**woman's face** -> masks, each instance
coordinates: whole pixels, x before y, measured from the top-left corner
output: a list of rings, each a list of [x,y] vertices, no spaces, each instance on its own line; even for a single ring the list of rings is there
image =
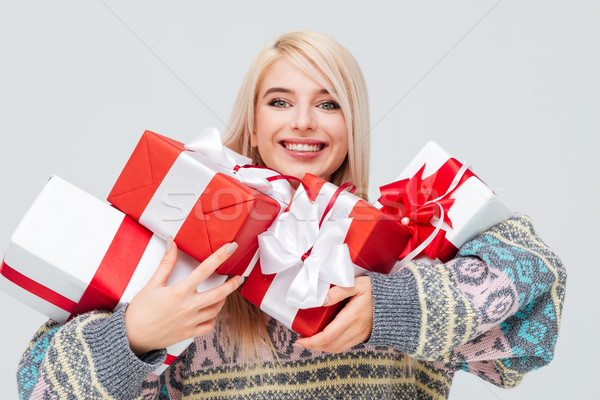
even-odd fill
[[[301,179],[307,172],[328,180],[344,161],[348,151],[348,138],[344,116],[340,107],[329,92],[285,58],[280,58],[269,68],[259,89],[255,113],[254,131],[251,138],[252,147],[257,147],[260,155],[265,164],[285,175],[291,175]]]

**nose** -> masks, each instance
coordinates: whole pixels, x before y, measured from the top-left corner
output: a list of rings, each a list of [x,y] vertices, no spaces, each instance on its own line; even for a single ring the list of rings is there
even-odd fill
[[[295,107],[295,112],[292,118],[291,123],[291,127],[296,130],[304,131],[309,130],[314,130],[316,127],[316,118],[313,107],[308,105],[299,105]]]

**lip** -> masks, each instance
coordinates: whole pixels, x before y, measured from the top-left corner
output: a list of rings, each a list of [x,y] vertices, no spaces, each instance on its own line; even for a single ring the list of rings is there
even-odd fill
[[[304,160],[311,159],[315,158],[322,154],[323,152],[328,146],[325,142],[318,140],[314,139],[302,138],[287,138],[279,141],[279,143],[283,150],[289,155],[295,158]],[[305,152],[293,151],[289,150],[285,147],[284,143],[306,144],[311,145],[323,145],[323,148],[321,150],[314,152]]]

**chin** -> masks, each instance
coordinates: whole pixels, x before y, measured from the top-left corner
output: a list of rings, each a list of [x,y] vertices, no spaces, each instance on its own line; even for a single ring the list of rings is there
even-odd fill
[[[306,169],[304,170],[297,171],[287,174],[294,176],[299,179],[302,179],[306,173],[308,173],[319,177],[328,181],[329,181],[330,175],[323,173],[323,171],[322,171]]]

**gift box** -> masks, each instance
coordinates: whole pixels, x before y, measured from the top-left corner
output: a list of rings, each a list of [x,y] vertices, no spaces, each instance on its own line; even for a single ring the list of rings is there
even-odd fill
[[[331,285],[353,287],[355,277],[370,271],[389,273],[409,238],[408,229],[391,216],[386,214],[354,195],[313,175],[306,174],[296,192],[286,212],[282,213],[267,231],[259,236],[259,262],[247,279],[241,291],[244,297],[283,324],[304,336],[310,336],[322,330],[342,307],[344,303],[326,307],[321,307]]]
[[[446,262],[453,258],[461,246],[492,226],[513,216],[513,212],[503,204],[494,192],[464,164],[452,157],[435,142],[429,141],[400,174],[396,181],[380,188],[381,196],[375,206],[390,215],[394,216],[409,229],[411,236],[409,243],[399,257],[400,261],[393,270],[401,268],[406,262],[416,258],[425,262],[436,260]]]
[[[173,238],[179,248],[199,261],[203,260],[224,244],[235,241],[239,246],[237,251],[217,269],[217,273],[233,275],[246,275],[255,262],[258,248],[257,236],[268,228],[279,213],[286,207],[294,190],[285,179],[271,180],[277,172],[263,168],[247,168],[251,160],[223,147],[217,129],[207,129],[192,143],[187,145],[150,131],[144,133],[107,198],[109,202],[150,230],[163,236]]]
[[[62,323],[76,315],[97,309],[112,310],[129,301],[148,281],[158,266],[165,252],[165,241],[152,233],[121,212],[58,177],[54,176],[47,183],[14,232],[0,268],[0,289],[27,305],[53,319]],[[176,263],[167,283],[173,284],[181,280],[197,267],[197,261],[180,251]],[[167,360],[155,373],[160,374],[192,341],[188,340],[169,347]],[[214,274],[197,288],[202,291],[218,286],[226,280],[226,276]]]

